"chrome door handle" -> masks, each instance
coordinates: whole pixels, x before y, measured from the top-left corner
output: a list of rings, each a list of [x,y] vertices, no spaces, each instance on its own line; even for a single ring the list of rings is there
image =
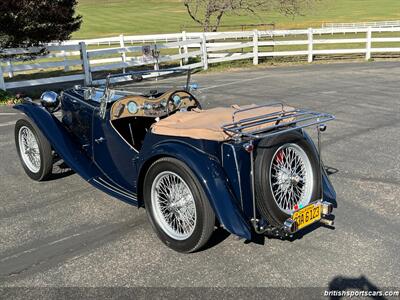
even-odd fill
[[[101,138],[95,139],[95,141],[98,145],[99,144],[105,141],[105,138],[103,137],[99,137]]]

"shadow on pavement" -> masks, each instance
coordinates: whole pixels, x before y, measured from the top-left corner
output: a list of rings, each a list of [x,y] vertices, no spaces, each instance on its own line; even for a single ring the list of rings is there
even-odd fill
[[[330,299],[342,299],[350,297],[351,292],[355,298],[361,297],[372,299],[387,299],[382,295],[378,294],[383,291],[383,290],[368,280],[368,278],[363,275],[356,278],[339,276],[335,277],[329,284],[328,292],[329,290],[330,294]],[[332,292],[337,292],[336,295],[332,295]],[[361,295],[361,291],[365,295]],[[345,294],[346,291],[350,294]]]
[[[56,180],[70,176],[76,173],[70,168],[61,160],[60,160],[56,162],[55,161],[53,168],[52,174],[51,175],[47,180],[47,181],[51,181]]]
[[[222,242],[231,235],[230,234],[230,233],[221,227],[218,227],[213,233],[210,239],[207,243],[200,251],[201,252],[206,250],[212,248]]]

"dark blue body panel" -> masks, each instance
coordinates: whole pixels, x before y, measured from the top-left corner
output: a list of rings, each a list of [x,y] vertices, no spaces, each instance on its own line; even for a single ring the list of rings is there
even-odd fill
[[[99,104],[81,100],[80,95],[68,92],[63,94],[63,118],[61,122],[52,114],[39,105],[29,102],[14,107],[24,112],[38,127],[46,137],[56,152],[65,162],[69,166],[91,184],[105,192],[117,198],[137,206],[143,206],[142,196],[142,184],[148,167],[156,160],[161,157],[173,157],[185,163],[193,172],[201,184],[220,223],[230,232],[246,239],[251,239],[253,232],[250,220],[253,218],[253,204],[250,171],[250,155],[243,149],[243,144],[230,142],[223,143],[214,141],[200,140],[182,137],[174,137],[152,134],[150,130],[146,135],[140,152],[136,151],[131,145],[127,143],[113,126],[107,113],[104,119],[99,117]],[[324,170],[322,182],[325,200],[336,204],[336,193]],[[306,138],[314,145],[307,134],[303,132]]]
[[[112,182],[110,183],[106,175],[98,169],[86,151],[86,147],[82,147],[60,121],[53,115],[41,106],[32,102],[25,102],[27,103],[15,105],[14,108],[23,112],[36,124],[50,143],[56,152],[64,161],[67,165],[84,179],[96,187],[114,197],[131,204],[137,205],[137,200],[135,194],[129,191],[118,188]]]
[[[98,168],[105,174],[107,174],[108,178],[115,184],[136,194],[136,186],[137,170],[136,161],[139,153],[129,145],[118,133],[112,126],[112,125],[108,118],[103,120],[95,116],[93,119],[93,141],[92,145],[93,160]],[[104,141],[99,143],[94,141],[100,138],[104,138]]]
[[[77,142],[79,144],[83,146],[82,148],[90,155],[92,139],[92,131],[93,113],[98,107],[97,103],[85,101],[81,101],[81,99],[78,94],[72,93],[63,93],[63,101],[61,101],[61,110],[63,113],[62,122],[65,127],[72,135]]]
[[[223,167],[234,191],[236,197],[239,201],[243,212],[247,220],[253,219],[253,207],[251,185],[251,178],[250,157],[249,153],[245,151],[242,143],[237,144],[233,143],[223,143],[221,147],[222,149],[221,158]]]
[[[66,130],[64,125],[53,115],[41,106],[37,104],[28,102],[24,104],[19,104],[13,107],[23,112],[34,122],[46,137],[59,156],[63,158],[66,164],[86,180],[89,180],[94,177],[100,176],[101,174],[90,159],[81,150],[76,142],[72,138],[70,133]]]
[[[251,239],[251,232],[250,223],[243,213],[239,201],[234,192],[220,161],[220,143],[212,141],[198,140],[187,138],[180,138],[156,135],[148,133],[139,158],[139,168],[141,171],[148,161],[154,161],[154,158],[165,156],[173,157],[186,163],[190,169],[194,172],[202,186],[219,221],[230,232],[246,239]],[[139,172],[140,176],[144,176],[144,172]]]

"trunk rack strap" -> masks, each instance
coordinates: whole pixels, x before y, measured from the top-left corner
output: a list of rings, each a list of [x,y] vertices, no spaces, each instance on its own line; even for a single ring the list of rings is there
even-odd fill
[[[237,139],[248,138],[252,140],[256,139],[260,139],[273,136],[311,126],[327,122],[335,119],[334,115],[309,110],[292,108],[286,109],[282,103],[274,103],[272,104],[260,105],[235,111],[232,115],[232,123],[225,124],[221,126],[222,130],[231,135],[233,139]],[[263,114],[258,116],[242,119],[236,121],[238,115],[241,113],[266,107],[270,106],[277,106],[277,111],[269,114]]]

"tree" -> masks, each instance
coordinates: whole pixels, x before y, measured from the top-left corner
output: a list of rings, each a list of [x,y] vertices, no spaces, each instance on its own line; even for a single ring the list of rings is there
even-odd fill
[[[300,14],[303,8],[307,6],[315,0],[184,0],[184,4],[190,17],[197,23],[201,25],[205,31],[217,31],[223,17],[227,14],[250,14],[257,15],[257,12],[268,11],[277,11],[285,15],[290,15],[294,16]]]
[[[75,15],[76,0],[1,0],[0,5],[0,57],[5,48],[24,48],[38,46],[54,41],[63,41],[70,38],[71,33],[79,29],[83,18]],[[45,52],[44,47],[41,52]],[[41,54],[38,51],[37,55]]]

